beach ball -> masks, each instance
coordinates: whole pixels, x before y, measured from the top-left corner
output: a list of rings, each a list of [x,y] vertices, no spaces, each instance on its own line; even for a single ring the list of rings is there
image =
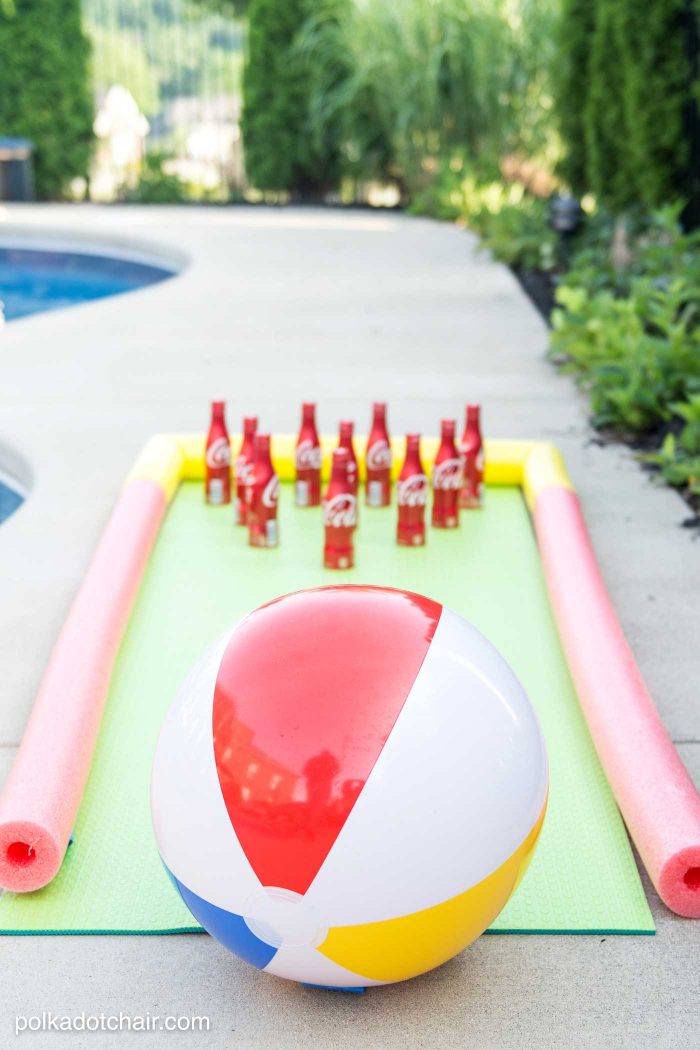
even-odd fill
[[[462,950],[489,926],[513,893],[531,857],[544,817],[548,784],[547,759],[539,724],[526,694],[504,658],[471,624],[440,603],[410,592],[376,587],[340,586],[303,591],[276,599],[247,615],[206,651],[181,687],[162,726],[153,765],[151,799],[155,838],[164,864],[183,900],[199,923],[233,953],[265,972],[300,982],[335,988],[358,988],[404,980],[438,966]]]

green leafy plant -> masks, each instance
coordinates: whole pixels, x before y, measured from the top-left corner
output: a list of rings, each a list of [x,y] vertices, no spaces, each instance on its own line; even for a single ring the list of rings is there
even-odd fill
[[[519,205],[506,204],[498,211],[489,215],[482,227],[482,246],[491,251],[494,257],[517,270],[526,271],[538,270],[548,272],[555,268],[557,261],[557,236],[548,224],[546,202],[536,198],[529,198]]]
[[[700,507],[700,394],[691,394],[687,402],[676,403],[672,407],[676,419],[683,423],[678,433],[668,432],[659,450],[642,456],[643,461],[657,469],[664,481],[673,486],[686,490],[692,504],[697,511]]]
[[[461,162],[448,169],[449,174],[443,171],[432,187],[417,196],[411,206],[411,210],[417,213],[437,214],[442,218],[457,219],[481,238],[481,246],[492,253],[495,258],[517,270],[528,271],[534,270],[552,271],[557,263],[558,238],[548,222],[548,202],[530,194],[521,182],[506,183],[492,170],[488,178],[488,169],[484,166],[484,176],[480,177],[473,173],[463,174]]]
[[[553,314],[550,356],[565,368],[578,374],[581,383],[590,393],[594,425],[640,434],[654,430],[671,418],[674,403],[689,396],[700,383],[700,287],[681,276],[663,287],[646,277],[633,279],[628,297],[619,298],[607,291],[592,294],[585,289],[565,285],[556,291],[558,307]]]

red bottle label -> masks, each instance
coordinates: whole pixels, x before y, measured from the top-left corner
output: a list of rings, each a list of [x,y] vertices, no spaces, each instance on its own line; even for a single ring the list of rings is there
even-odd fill
[[[356,507],[357,503],[355,495],[349,492],[340,492],[324,501],[324,521],[325,529],[324,566],[328,568],[352,568],[354,561],[353,534],[356,524]]]
[[[400,545],[409,546],[417,546],[425,544],[425,507],[427,502],[428,488],[428,477],[422,472],[408,475],[404,478],[400,478],[397,484],[398,519],[397,530],[397,541]]]
[[[320,446],[314,437],[308,437],[299,439],[295,452],[296,483],[295,488],[295,504],[302,507],[317,506],[321,503],[321,467],[322,455]]]
[[[433,469],[433,500],[432,523],[435,527],[444,528],[455,528],[458,524],[459,498],[462,479],[462,460],[458,457],[451,457],[436,463]]]
[[[390,472],[392,459],[390,447],[387,438],[380,438],[368,446],[366,461],[367,477],[366,487],[367,505],[373,507],[380,507],[389,505],[391,496],[391,485]]]
[[[248,489],[249,496],[248,513],[249,541],[251,545],[262,547],[275,547],[278,543],[277,510],[279,491],[279,480],[276,474],[272,474],[266,482],[259,484],[255,481]]]
[[[205,466],[206,470],[205,487],[205,496],[208,503],[218,505],[229,503],[231,499],[231,483],[230,470],[231,458],[229,441],[227,436],[211,437],[210,434],[205,454]]]

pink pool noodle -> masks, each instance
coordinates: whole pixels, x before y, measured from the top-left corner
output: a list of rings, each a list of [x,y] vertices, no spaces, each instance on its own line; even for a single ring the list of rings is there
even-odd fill
[[[558,627],[577,692],[595,747],[632,839],[662,900],[671,910],[684,917],[700,918],[700,797],[663,726],[615,614],[600,573],[576,494],[565,487],[552,486],[541,491],[534,506],[534,521],[546,579]]]
[[[163,489],[154,481],[139,478],[127,484],[112,514],[50,658],[19,749],[0,801],[0,887],[22,893],[40,888],[52,880],[62,864],[90,768],[114,661],[154,542],[167,505]]]

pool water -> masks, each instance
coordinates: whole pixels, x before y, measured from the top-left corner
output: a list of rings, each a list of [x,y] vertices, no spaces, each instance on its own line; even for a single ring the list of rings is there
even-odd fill
[[[24,499],[23,495],[5,483],[0,478],[0,523],[10,516],[23,503]]]
[[[0,246],[0,301],[5,319],[10,321],[36,313],[75,305],[83,302],[130,291],[159,282],[173,275],[174,271],[160,267],[126,259],[70,251],[46,250]]]

